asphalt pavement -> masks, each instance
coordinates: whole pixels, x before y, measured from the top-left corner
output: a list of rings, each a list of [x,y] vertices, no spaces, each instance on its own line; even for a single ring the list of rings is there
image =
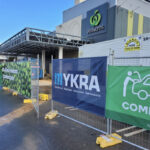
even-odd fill
[[[65,118],[59,116],[52,120],[44,120],[44,116],[50,109],[50,101],[44,102],[40,107],[40,117],[41,118],[37,119],[36,114],[33,107],[29,106],[30,105],[23,104],[23,97],[17,96],[12,96],[11,92],[4,91],[0,91],[0,150],[100,150],[101,148],[96,143],[96,138],[100,133]],[[139,149],[130,145],[123,142],[123,143],[109,148],[105,148],[105,150],[137,150]]]

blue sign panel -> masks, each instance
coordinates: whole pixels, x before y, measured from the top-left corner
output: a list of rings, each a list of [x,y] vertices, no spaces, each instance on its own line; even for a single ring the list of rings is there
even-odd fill
[[[107,58],[105,57],[95,57],[91,58],[87,58],[67,59],[57,59],[53,60],[53,81],[52,88],[53,94],[52,96],[53,100],[82,109],[104,116],[105,112],[105,108],[106,86],[106,70]]]
[[[96,36],[104,34],[107,30],[107,24],[108,16],[107,16],[109,5],[110,4],[106,3],[93,9],[88,11],[87,13],[87,17],[86,18],[82,23],[82,33],[83,35],[88,37],[90,38],[94,38]]]

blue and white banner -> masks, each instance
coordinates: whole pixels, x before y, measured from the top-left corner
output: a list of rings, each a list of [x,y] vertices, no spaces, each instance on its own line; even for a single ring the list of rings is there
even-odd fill
[[[105,110],[106,88],[106,70],[107,58],[105,57],[94,57],[90,58],[86,58],[68,59],[57,59],[53,60],[53,77],[52,92],[53,92],[52,96],[53,100],[82,109],[95,113],[99,115],[104,116],[105,114]]]

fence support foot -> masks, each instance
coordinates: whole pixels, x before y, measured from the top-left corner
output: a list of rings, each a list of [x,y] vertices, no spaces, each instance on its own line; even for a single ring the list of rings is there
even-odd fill
[[[101,136],[97,137],[96,142],[96,144],[100,144],[100,147],[103,148],[109,147],[123,142],[122,141],[121,139],[122,137],[115,133],[113,133],[109,135],[99,135]]]
[[[7,87],[3,87],[3,90],[7,90],[8,92],[9,88]]]
[[[24,99],[24,104],[29,103],[35,103],[36,101],[36,99]]]
[[[39,99],[43,101],[48,101],[49,97],[48,98],[48,94],[46,94],[40,93],[39,95]]]
[[[13,92],[12,94],[13,96],[17,96],[18,94],[18,92]]]
[[[47,119],[51,120],[55,118],[58,114],[58,111],[56,110],[54,110],[49,112],[45,115],[45,119]]]

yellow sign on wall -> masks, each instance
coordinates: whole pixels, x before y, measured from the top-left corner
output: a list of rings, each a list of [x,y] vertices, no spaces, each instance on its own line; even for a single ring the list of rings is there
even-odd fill
[[[124,50],[125,52],[129,51],[133,51],[140,50],[140,44],[141,46],[140,41],[138,38],[131,38],[127,40],[125,44]]]

